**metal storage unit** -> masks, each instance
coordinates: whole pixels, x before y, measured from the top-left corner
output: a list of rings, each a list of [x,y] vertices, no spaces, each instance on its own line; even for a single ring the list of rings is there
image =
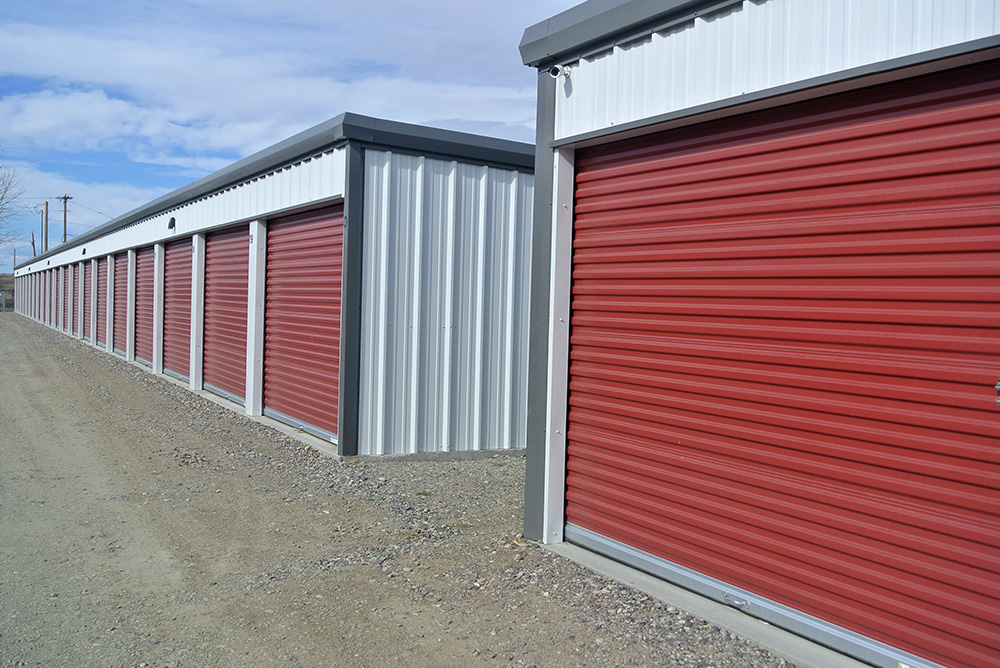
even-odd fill
[[[122,355],[126,355],[128,331],[127,325],[128,321],[128,252],[114,254],[114,303],[113,310],[114,314],[113,331],[113,351]]]
[[[309,432],[332,441],[338,432],[341,302],[343,255],[343,205],[338,206],[269,222],[267,228],[266,304],[264,329],[263,408],[265,414],[299,426]]]
[[[148,366],[152,366],[154,341],[153,328],[154,306],[154,287],[155,247],[149,246],[140,249],[136,252],[135,269],[135,324],[134,328],[135,346],[134,350],[136,360]]]
[[[31,278],[50,263],[59,265],[154,247],[164,253],[153,270],[152,371],[185,377],[192,390],[207,389],[237,402],[249,416],[265,414],[321,436],[343,456],[524,448],[527,408],[527,304],[533,149],[525,144],[347,114],[341,115],[142,207],[16,268],[17,276]],[[137,274],[128,306],[136,312],[135,355],[145,360],[145,287]]]
[[[108,315],[107,311],[108,303],[108,257],[101,257],[97,263],[96,327],[95,340],[98,346],[105,347],[107,336],[107,321]]]
[[[163,358],[164,372],[178,378],[188,380],[190,371],[192,268],[192,240],[188,238],[166,244],[165,253]]]
[[[814,1],[589,3],[526,32],[521,54],[540,71],[539,174],[554,174],[536,203],[534,277],[553,276],[552,291],[534,293],[533,359],[531,397],[547,409],[530,423],[525,534],[551,543],[565,539],[633,565],[879,666],[966,667],[1000,664],[1000,460],[1000,418],[994,386],[1000,369],[1000,39],[1000,3],[966,3],[969,21],[922,34],[922,16],[911,3],[848,3],[862,19],[875,4],[892,39],[883,52],[870,52],[836,13],[821,26],[802,24]],[[735,66],[742,52],[712,48],[721,43],[747,46],[760,70]],[[815,59],[808,46],[836,43],[838,25],[844,53]],[[638,92],[653,79],[677,84],[643,98]],[[699,71],[725,74],[714,80],[679,76]]]
[[[246,375],[249,232],[247,225],[210,234],[206,241],[203,375],[205,388],[240,403],[245,401]]]

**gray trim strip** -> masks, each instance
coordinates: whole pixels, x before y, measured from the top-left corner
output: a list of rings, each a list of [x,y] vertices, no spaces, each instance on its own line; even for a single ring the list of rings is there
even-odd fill
[[[143,359],[137,356],[136,355],[135,360],[135,361],[139,363],[148,367],[152,368],[152,362]]]
[[[78,246],[156,214],[316,153],[338,147],[353,140],[420,152],[431,152],[455,159],[479,161],[522,169],[530,168],[534,158],[534,147],[530,144],[454,131],[386,120],[345,112],[336,117],[302,132],[194,182],[171,192],[88,232],[18,265],[16,269]]]
[[[344,210],[344,236],[342,273],[340,361],[338,424],[338,456],[354,456],[358,454],[359,442],[361,353],[363,297],[362,293],[363,269],[365,192],[365,150],[362,144],[355,142],[348,146]]]
[[[337,443],[337,435],[294,418],[265,407],[261,410],[263,415],[279,421],[301,430],[312,435],[335,444]]]
[[[538,73],[536,130],[536,153],[532,226],[529,308],[527,432],[523,532],[527,538],[538,541],[543,539],[546,451],[546,426],[548,371],[548,344],[551,276],[553,180],[554,154],[548,147],[553,141],[555,124],[554,107],[556,80],[543,71]]]
[[[229,400],[242,406],[245,406],[245,398],[238,396],[207,383],[203,383],[203,389]]]
[[[807,638],[817,643],[882,668],[945,668],[939,665],[861,635],[690,569],[655,556],[582,527],[566,524],[565,537],[567,541],[593,551],[753,616]]]
[[[571,145],[582,147],[654,133],[676,127],[725,117],[848,91],[985,61],[1000,57],[1000,35],[977,40],[826,75],[744,95],[617,125],[551,142],[552,147]]]
[[[190,381],[189,377],[176,372],[165,368],[163,371],[163,374],[171,377],[182,382],[187,383]]]
[[[555,63],[574,59],[599,43],[610,45],[619,37],[629,39],[669,22],[692,18],[706,11],[711,11],[740,0],[697,0],[590,0],[524,30],[519,49],[523,64],[543,68]]]

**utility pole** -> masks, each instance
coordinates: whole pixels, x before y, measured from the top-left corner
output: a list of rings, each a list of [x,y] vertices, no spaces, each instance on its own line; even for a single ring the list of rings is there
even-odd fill
[[[33,257],[37,255],[36,250],[34,234],[32,231],[31,236],[31,241],[32,251]]]
[[[44,219],[43,252],[43,253],[48,251],[48,242],[49,220],[49,202],[45,200]]]
[[[63,201],[63,232],[62,243],[66,243],[67,239],[67,206],[68,200],[73,198],[67,194],[62,195],[57,198]]]

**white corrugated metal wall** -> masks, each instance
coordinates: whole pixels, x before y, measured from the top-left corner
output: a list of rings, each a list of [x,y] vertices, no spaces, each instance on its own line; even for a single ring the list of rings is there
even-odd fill
[[[570,78],[560,80],[556,95],[555,139],[561,139],[845,70],[995,35],[1000,31],[1000,0],[745,0],[581,58],[571,64]]]
[[[530,226],[533,176],[518,171],[370,150],[366,154],[365,225],[359,455],[525,448],[526,384]]]

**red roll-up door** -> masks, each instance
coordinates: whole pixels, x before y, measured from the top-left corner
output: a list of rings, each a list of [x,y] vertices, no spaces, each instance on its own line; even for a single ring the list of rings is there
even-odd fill
[[[61,269],[63,276],[63,306],[62,329],[65,331],[71,331],[72,307],[72,282],[71,278],[72,266],[68,265]]]
[[[206,239],[205,295],[203,358],[203,380],[206,388],[238,401],[245,399],[246,376],[249,240],[248,225],[234,229],[209,234]]]
[[[107,257],[103,257],[98,260],[97,277],[98,289],[96,306],[97,312],[97,325],[96,340],[99,345],[106,345],[107,331],[107,296],[108,262]]]
[[[61,293],[62,277],[60,268],[51,269],[51,273],[53,292],[53,303],[52,325],[57,329],[61,328],[62,322],[62,304]]]
[[[343,242],[343,207],[334,208],[268,222],[265,323],[264,385],[263,405],[266,413],[296,424],[321,436],[329,437],[337,435],[338,419],[341,289]]]
[[[570,523],[946,666],[969,668],[1000,665],[1000,420],[995,387],[1000,366],[1000,67],[976,67],[617,144],[577,151],[566,515]]]
[[[165,248],[164,318],[163,362],[165,371],[187,380],[190,370],[190,344],[192,273],[193,264],[191,240],[189,238],[167,244]]]
[[[154,284],[155,266],[155,247],[149,246],[136,251],[136,282],[135,335],[135,352],[136,360],[148,365],[152,365],[153,351]]]
[[[79,264],[72,264],[72,282],[71,309],[70,330],[75,335],[80,335],[79,318],[79,313],[80,305],[79,301],[80,287],[80,271]]]
[[[54,312],[55,310],[53,301],[54,289],[54,282],[51,269],[45,271],[46,288],[46,307],[45,320],[46,324],[52,326],[54,323]]]
[[[83,334],[84,338],[90,340],[92,335],[91,329],[92,299],[92,269],[90,260],[83,263],[83,269],[82,274],[84,283],[83,302]]]
[[[123,252],[114,255],[114,289],[113,322],[113,347],[115,351],[124,355],[127,347],[128,297],[128,252]]]

